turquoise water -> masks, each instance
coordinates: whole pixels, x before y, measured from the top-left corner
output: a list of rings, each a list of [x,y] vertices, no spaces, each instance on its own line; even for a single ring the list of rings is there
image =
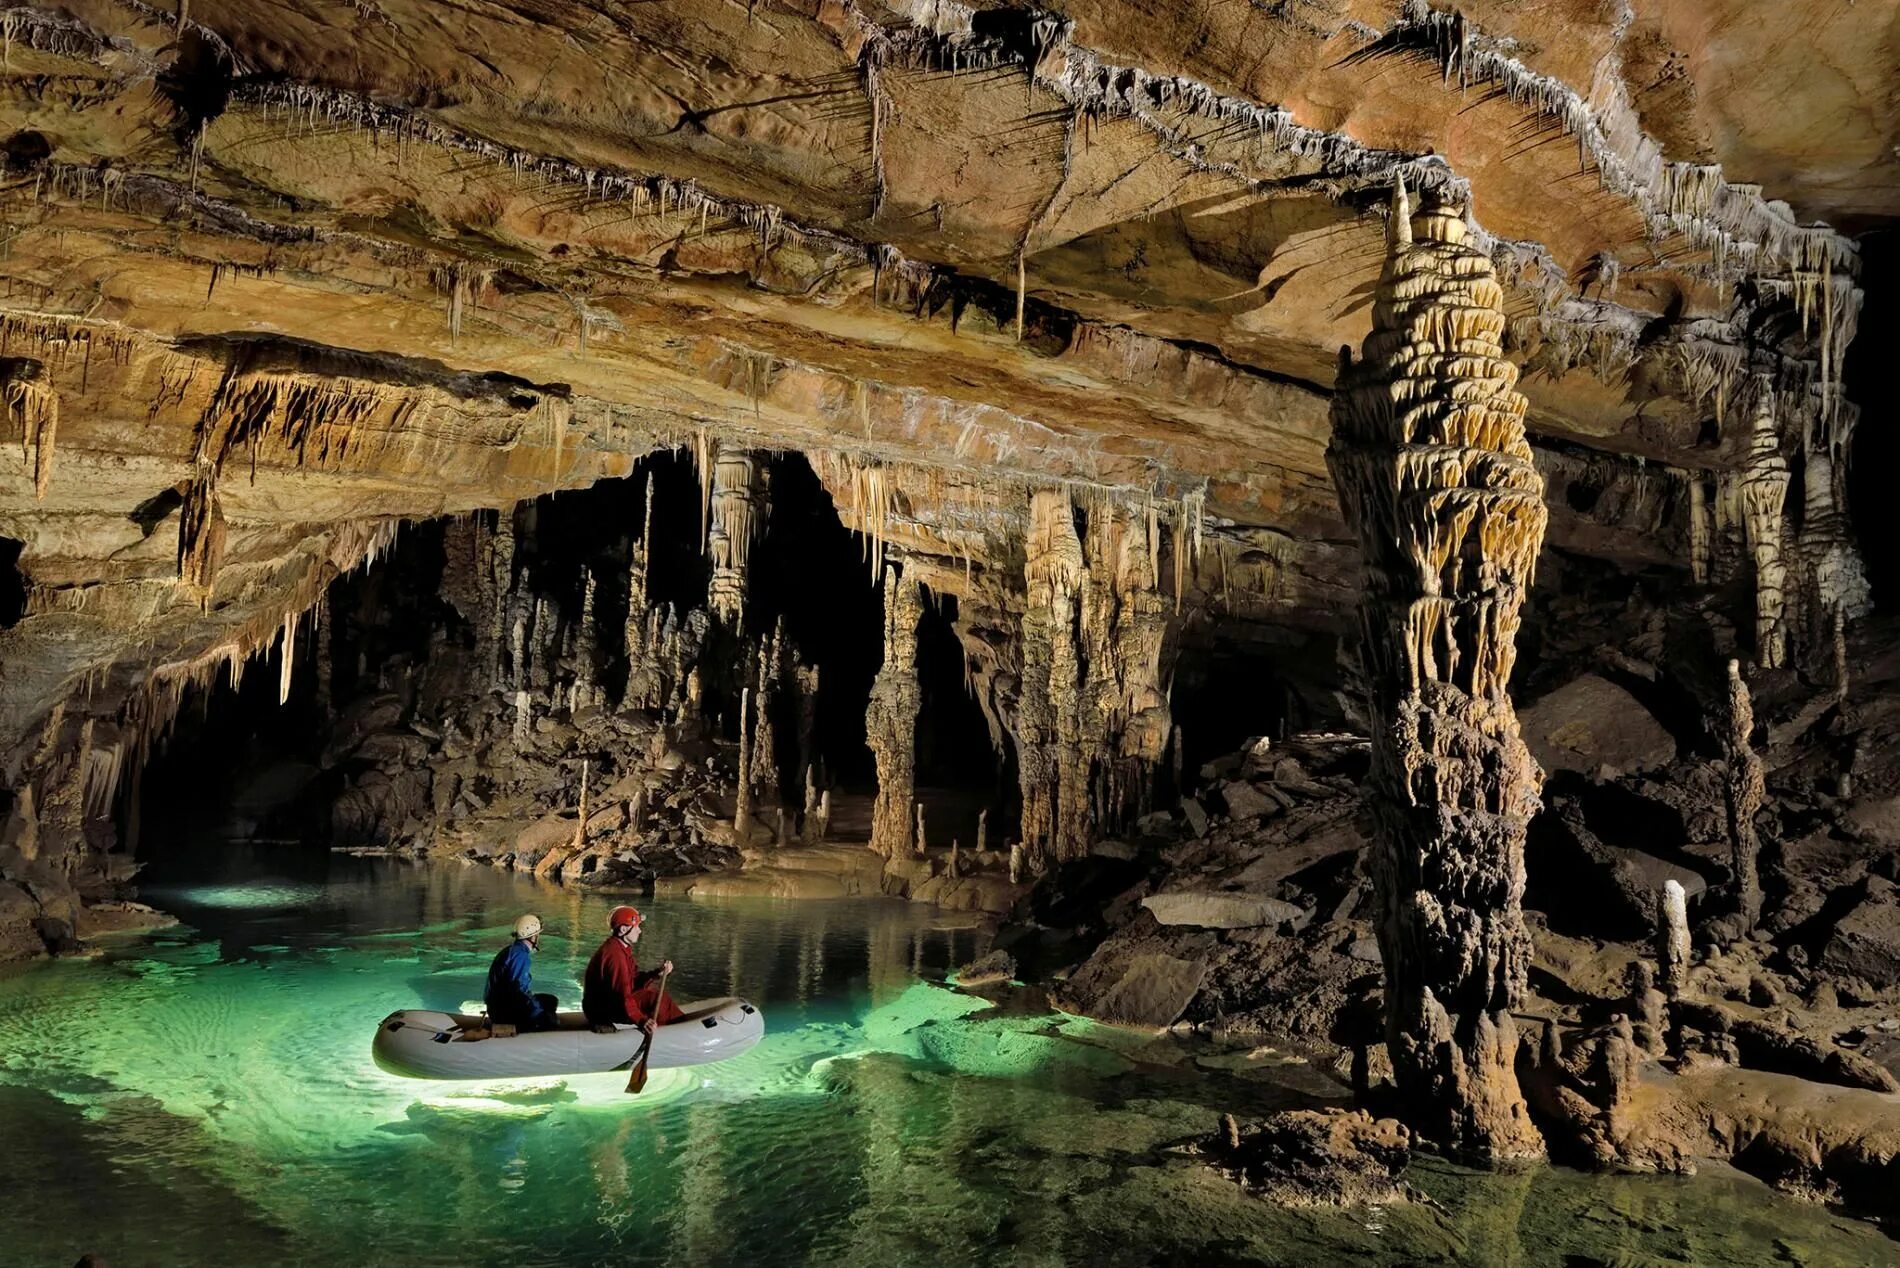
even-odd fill
[[[113,943],[104,957],[27,966],[0,974],[0,1137],[8,1143],[0,1263],[64,1267],[89,1250],[118,1268],[147,1265],[1112,1264],[1900,1264],[1895,1245],[1871,1228],[1786,1199],[1730,1172],[1683,1180],[1597,1177],[1551,1169],[1481,1177],[1428,1161],[1412,1172],[1438,1205],[1347,1214],[1281,1212],[1262,1206],[1180,1155],[1181,1141],[1212,1129],[1222,1109],[1246,1113],[1338,1095],[1331,1081],[1277,1053],[1227,1054],[973,999],[934,983],[978,950],[978,935],[910,904],[648,901],[644,958],[673,957],[681,998],[741,992],[763,1007],[769,1035],[751,1054],[711,1068],[659,1072],[638,1098],[614,1074],[479,1087],[394,1079],[368,1060],[373,1025],[393,1007],[469,1000],[514,916],[531,907],[547,922],[536,983],[569,999],[612,900],[563,892],[481,869],[425,870],[351,859],[223,856],[202,882],[180,877],[146,895],[188,923]]]

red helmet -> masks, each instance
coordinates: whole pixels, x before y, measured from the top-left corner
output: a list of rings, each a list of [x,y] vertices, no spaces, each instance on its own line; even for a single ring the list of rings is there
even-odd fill
[[[623,905],[615,908],[610,914],[609,922],[611,927],[616,929],[623,926],[640,924],[643,919],[638,911],[632,907]]]

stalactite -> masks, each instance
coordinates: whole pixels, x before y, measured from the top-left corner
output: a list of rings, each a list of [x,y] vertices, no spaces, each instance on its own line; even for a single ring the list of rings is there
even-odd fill
[[[1525,828],[1539,808],[1540,773],[1521,739],[1507,690],[1519,617],[1545,527],[1544,489],[1523,434],[1524,397],[1515,391],[1516,368],[1501,356],[1502,293],[1488,258],[1466,241],[1465,220],[1448,208],[1432,208],[1411,219],[1401,184],[1395,196],[1386,261],[1360,363],[1343,354],[1327,462],[1366,563],[1366,591],[1361,608],[1362,650],[1374,730],[1368,791],[1377,828],[1370,859],[1385,976],[1388,1046],[1406,1111],[1428,1137],[1485,1159],[1509,1159],[1543,1152],[1513,1071],[1518,1040],[1513,1015],[1525,995],[1531,946],[1522,911]]]
[[[715,618],[734,631],[743,633],[746,587],[751,547],[769,512],[769,500],[763,485],[763,465],[758,454],[748,451],[719,449],[710,494],[710,528],[706,545],[713,565],[708,590],[708,605]]]
[[[1809,450],[1804,473],[1804,511],[1797,549],[1805,570],[1804,605],[1809,611],[1809,626],[1819,638],[1830,638],[1837,618],[1858,619],[1872,610],[1872,594],[1863,563],[1854,543],[1846,517],[1840,510],[1835,464],[1826,446],[1817,446]]]
[[[1751,744],[1754,722],[1751,696],[1737,660],[1728,661],[1727,711],[1719,729],[1725,761],[1724,780],[1725,808],[1731,847],[1731,865],[1744,932],[1752,931],[1759,924],[1762,899],[1759,875],[1760,842],[1754,820],[1765,799],[1763,767]]]
[[[1756,600],[1756,650],[1760,664],[1778,668],[1786,661],[1786,568],[1783,556],[1783,513],[1790,476],[1788,465],[1782,456],[1775,418],[1773,389],[1764,381],[1758,390],[1753,436],[1746,469],[1739,485],[1742,518],[1754,564]]]
[[[202,466],[187,488],[180,511],[178,562],[178,572],[181,583],[203,594],[209,594],[222,564],[226,531],[222,508],[216,489],[216,471]]]
[[[871,848],[888,859],[905,854],[911,842],[917,718],[921,708],[921,691],[916,671],[917,633],[923,610],[921,585],[892,564],[885,571],[883,660],[872,687],[866,713],[867,742],[877,763],[877,787],[870,838]]]
[[[280,706],[287,704],[293,679],[294,651],[299,615],[296,611],[285,612],[282,630],[279,693]]]

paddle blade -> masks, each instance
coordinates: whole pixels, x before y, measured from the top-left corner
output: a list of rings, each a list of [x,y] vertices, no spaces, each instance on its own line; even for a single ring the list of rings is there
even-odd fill
[[[649,1034],[643,1043],[637,1058],[631,1068],[629,1081],[625,1090],[627,1094],[638,1094],[646,1085],[648,1077],[648,1065],[653,1037]]]

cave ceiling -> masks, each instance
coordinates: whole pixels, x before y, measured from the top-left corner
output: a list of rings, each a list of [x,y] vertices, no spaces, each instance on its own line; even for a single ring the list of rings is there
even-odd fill
[[[2,364],[10,388],[0,472],[0,533],[23,542],[32,614],[12,632],[10,714],[102,663],[184,664],[221,640],[261,637],[330,570],[359,563],[395,522],[485,507],[629,473],[642,453],[704,439],[817,454],[846,522],[931,562],[942,585],[1006,554],[1035,485],[1058,482],[1171,509],[1230,545],[1255,614],[1327,624],[1344,606],[1356,567],[1323,460],[1337,351],[1366,333],[1393,182],[1462,205],[1500,269],[1534,445],[1552,492],[1551,545],[1629,564],[1681,563],[1687,547],[1672,472],[1733,468],[1746,455],[1747,428],[1722,425],[1722,398],[1745,373],[1769,373],[1840,428],[1839,365],[1860,305],[1853,234],[1885,225],[1900,202],[1900,23],[1893,5],[1476,0],[1456,12],[1365,0],[1192,3],[1080,0],[1040,10],[935,2],[339,0],[69,0],[5,10]],[[194,504],[213,486],[223,523],[220,568],[183,585]],[[28,458],[28,397],[57,401],[57,436]],[[897,474],[874,500],[849,475],[877,465]]]

